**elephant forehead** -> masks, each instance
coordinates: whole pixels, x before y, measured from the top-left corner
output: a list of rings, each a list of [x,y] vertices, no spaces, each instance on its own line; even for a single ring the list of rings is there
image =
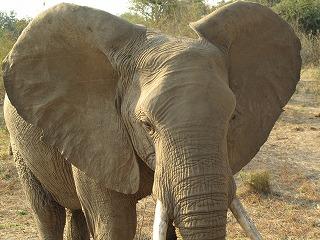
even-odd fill
[[[190,68],[183,71],[174,71],[165,74],[161,77],[143,86],[135,110],[137,115],[141,111],[148,113],[156,118],[159,116],[163,116],[162,111],[168,113],[174,111],[189,111],[191,108],[198,111],[199,115],[205,116],[207,111],[214,108],[215,102],[221,102],[222,95],[231,95],[227,82],[227,70],[223,71],[222,69],[217,70],[210,68],[200,67],[193,67],[195,68]]]
[[[215,72],[210,74],[220,74],[221,71],[225,71],[226,67],[225,55],[217,48],[211,44],[205,41],[195,40],[183,41],[179,41],[169,41],[159,44],[159,48],[148,50],[148,54],[142,53],[134,76],[134,84],[143,91],[148,91],[153,88],[157,88],[166,82],[171,81],[175,82],[182,79],[192,79],[192,77],[198,77],[204,75],[213,70]]]
[[[188,86],[205,89],[208,87],[217,85],[217,81],[221,81],[228,84],[227,81],[227,71],[226,62],[224,56],[220,50],[211,47],[205,48],[202,46],[191,46],[176,54],[166,61],[165,61],[156,69],[148,71],[148,69],[139,72],[136,76],[137,85],[140,91],[140,97],[138,105],[143,103],[148,102],[152,99],[157,99],[166,92],[170,91],[169,96],[176,92],[184,93]]]
[[[155,75],[167,70],[168,67],[178,68],[180,65],[180,68],[187,67],[191,64],[194,66],[200,66],[213,61],[220,61],[224,62],[224,58],[222,52],[215,46],[203,39],[175,38],[159,34],[149,33],[147,39],[145,39],[138,49],[135,50],[134,64],[139,72],[147,73],[150,75]]]
[[[186,86],[192,86],[206,90],[207,86],[216,84],[210,79],[227,79],[226,74],[226,63],[224,54],[218,48],[204,40],[184,39],[171,39],[164,36],[157,36],[148,40],[152,43],[145,44],[146,48],[139,53],[137,64],[136,72],[133,77],[133,88],[136,96],[135,107],[135,114],[139,114],[142,111],[147,111],[154,108],[155,103],[166,102],[161,99],[166,98],[167,101],[174,96],[173,90],[182,93],[186,93]]]

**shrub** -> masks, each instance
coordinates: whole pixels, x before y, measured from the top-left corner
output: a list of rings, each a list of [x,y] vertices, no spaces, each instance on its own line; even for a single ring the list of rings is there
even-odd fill
[[[320,31],[320,0],[283,0],[276,4],[273,9],[286,20],[289,22],[297,22],[299,26],[304,32],[314,34],[318,34]]]
[[[137,24],[142,24],[150,28],[157,29],[163,32],[176,36],[183,36],[196,37],[196,35],[192,29],[187,25],[191,22],[196,21],[202,17],[210,12],[210,8],[204,0],[131,0],[130,12],[122,14],[121,17],[130,21]]]
[[[14,41],[8,35],[4,33],[2,33],[2,35],[0,31],[0,66],[1,65],[3,60],[10,50],[13,45]],[[2,103],[4,95],[4,89],[2,77],[2,70],[0,70],[0,104]]]
[[[262,170],[250,172],[241,172],[240,175],[241,178],[244,183],[251,191],[259,193],[268,194],[271,192],[270,183],[270,177],[268,171]]]
[[[27,25],[29,23],[30,19],[19,19],[17,18],[15,13],[14,12],[10,12],[9,14],[2,12],[0,12],[0,64],[1,66],[3,60],[8,53],[12,47],[14,43],[22,31]],[[2,78],[2,70],[0,70],[0,104],[2,103],[4,95],[4,88]]]
[[[131,0],[131,11],[121,15],[121,17],[131,22],[138,24],[142,24],[150,28],[158,29],[163,32],[176,36],[196,37],[195,33],[189,28],[188,23],[195,21],[218,8],[235,1],[236,0],[227,0],[218,2],[216,5],[210,7],[202,0],[136,0]],[[320,0],[245,0],[256,2],[269,7],[275,11],[292,25],[301,41],[302,47],[301,55],[304,67],[317,66],[320,64],[320,33],[318,33],[320,21]]]
[[[302,62],[304,67],[316,66],[320,66],[320,33],[316,34],[306,33],[297,26],[297,23],[292,23],[294,24],[291,24],[295,30],[295,31],[301,42],[301,46],[302,46],[301,52]]]

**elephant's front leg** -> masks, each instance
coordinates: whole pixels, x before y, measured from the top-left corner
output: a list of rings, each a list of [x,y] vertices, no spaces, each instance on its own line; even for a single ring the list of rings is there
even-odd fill
[[[77,192],[91,233],[95,240],[122,240],[124,239],[129,240],[134,238],[136,229],[136,199],[134,195],[129,195],[118,193],[96,183],[90,178],[82,172],[74,167],[73,166],[73,171]]]
[[[30,204],[33,211],[34,218],[36,221],[37,227],[39,231],[40,237],[41,240],[62,240],[65,223],[65,208],[57,203],[54,199],[52,195],[44,188],[38,180],[33,174],[26,164],[20,153],[15,149],[13,149],[13,153],[16,166],[18,171],[19,177],[21,182],[27,198]]]

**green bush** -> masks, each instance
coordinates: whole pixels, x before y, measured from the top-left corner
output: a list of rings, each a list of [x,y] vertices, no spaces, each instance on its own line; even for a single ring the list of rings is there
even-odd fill
[[[268,194],[271,192],[270,183],[270,176],[268,172],[269,171],[261,170],[256,170],[258,171],[246,172],[241,172],[240,175],[241,178],[244,183],[251,191],[259,193]]]
[[[286,20],[289,22],[296,22],[303,31],[307,33],[316,34],[320,33],[320,0],[283,0],[274,6],[274,10]]]
[[[9,14],[2,12],[0,12],[0,65],[12,47],[14,43],[23,30],[26,26],[30,20],[31,19],[19,19],[17,18],[15,13],[14,12],[10,12]],[[0,72],[0,104],[2,103],[4,95],[4,88],[2,78],[2,69]]]
[[[1,64],[5,57],[8,53],[12,47],[14,43],[14,41],[9,35],[0,32],[0,64]],[[2,103],[4,95],[4,89],[2,77],[2,69],[0,72],[0,104]]]
[[[3,32],[10,36],[13,39],[17,39],[30,20],[31,19],[24,19],[26,18],[18,19],[15,12],[13,11],[9,12],[11,13],[0,12],[0,32]]]
[[[315,66],[320,66],[320,0],[282,0],[277,4],[276,4],[271,8],[283,18],[290,23],[300,40],[302,45],[301,54],[303,65],[304,67]]]
[[[131,22],[138,24],[142,24],[150,28],[156,29],[174,36],[179,36],[196,37],[195,33],[189,28],[188,23],[195,21],[208,14],[218,8],[235,1],[236,0],[221,1],[214,6],[208,6],[205,1],[201,0],[131,0],[131,11],[121,15],[121,17]],[[303,66],[318,66],[320,63],[320,35],[319,31],[320,11],[320,0],[247,0],[262,4],[271,8],[275,11],[292,25],[301,41],[302,47],[301,55],[303,62]]]
[[[210,12],[210,8],[204,0],[131,0],[130,12],[125,13],[121,15],[121,17],[134,23],[138,24],[142,24],[150,28],[157,29],[163,32],[176,36],[183,36],[196,37],[196,35],[192,29],[187,25],[191,22],[196,21],[202,17]]]

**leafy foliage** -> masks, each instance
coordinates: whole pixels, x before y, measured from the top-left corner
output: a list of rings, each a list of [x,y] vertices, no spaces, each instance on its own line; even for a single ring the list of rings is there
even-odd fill
[[[14,42],[13,41],[9,36],[1,32],[0,39],[0,64],[1,64],[4,58],[7,54],[11,48]],[[0,71],[0,104],[2,103],[4,95],[4,88],[2,78],[2,71]]]
[[[9,14],[2,12],[0,12],[0,63],[1,63],[12,47],[14,43],[23,30],[26,26],[30,20],[28,19],[19,19],[17,18],[15,13],[14,12],[10,12]],[[2,79],[0,81],[0,103],[2,102],[4,94],[4,90],[3,83]],[[2,72],[1,70],[0,73],[0,78],[2,78]]]
[[[145,18],[142,16],[138,14],[134,13],[127,12],[123,14],[122,13],[121,18],[122,18],[128,21],[136,24],[140,24],[145,25],[147,24]]]
[[[195,35],[191,29],[189,28],[188,23],[195,21],[202,17],[210,12],[210,7],[207,5],[205,0],[131,0],[131,4],[130,13],[126,13],[120,16],[130,21],[135,23],[142,24],[148,27],[158,29],[164,32],[177,36],[177,35],[184,36],[194,37]]]
[[[275,5],[274,10],[279,14],[285,19],[290,22],[297,22],[299,26],[306,32],[309,33],[316,34],[320,32],[320,0],[282,0],[279,4]]]
[[[15,12],[12,11],[8,14],[4,12],[0,12],[0,33],[3,34],[8,34],[13,39],[17,39],[19,35],[20,35],[22,31],[26,26],[30,20],[28,19],[18,19],[16,16]]]
[[[261,4],[265,6],[272,7],[279,3],[281,0],[251,0],[251,2],[255,2]]]
[[[291,23],[297,23],[302,30],[307,33],[316,34],[320,32],[320,0],[246,0],[244,1],[256,2],[271,8],[287,21]],[[223,1],[218,2],[217,7],[221,7],[237,0],[231,0],[227,1]]]
[[[194,32],[189,28],[188,23],[195,21],[221,7],[237,0],[225,0],[219,1],[215,6],[209,6],[205,0],[131,0],[131,5],[130,12],[124,13],[121,17],[131,22],[144,25],[150,28],[158,29],[163,32],[176,36],[196,37]],[[244,0],[246,1],[255,2],[271,8],[291,24],[296,32],[302,43],[302,56],[304,65],[318,65],[320,57],[320,8],[320,0]]]

